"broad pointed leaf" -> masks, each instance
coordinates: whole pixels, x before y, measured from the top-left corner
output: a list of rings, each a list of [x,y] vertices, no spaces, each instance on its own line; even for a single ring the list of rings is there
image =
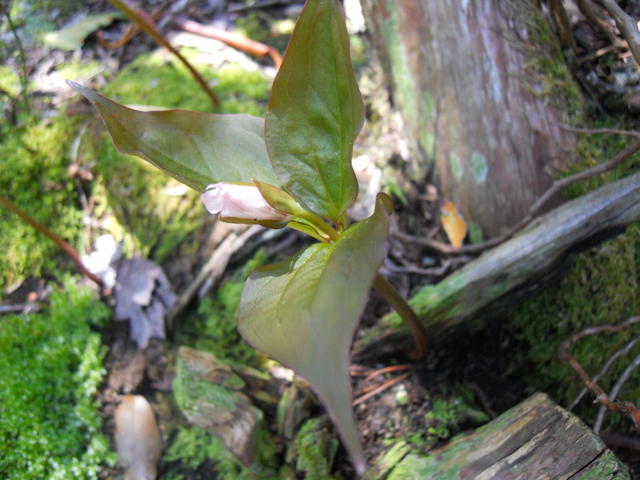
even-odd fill
[[[264,139],[264,120],[247,115],[226,115],[206,114],[180,110],[145,112],[130,109],[73,82],[67,82],[92,102],[100,114],[118,150],[124,153],[138,155],[183,183],[201,192],[210,184],[220,182],[250,183],[252,178],[275,185],[280,185],[269,162]]]
[[[366,468],[364,458],[352,411],[348,368],[350,347],[353,334],[366,304],[368,293],[386,253],[386,237],[388,226],[388,213],[383,204],[378,202],[374,215],[356,224],[344,232],[335,244],[314,244],[297,255],[279,263],[259,268],[251,274],[244,288],[239,311],[238,327],[243,337],[257,349],[287,365],[308,380],[318,394],[337,427],[346,446],[359,470]]]
[[[363,104],[350,59],[349,42],[341,7],[338,0],[308,0],[299,18],[282,65],[274,82],[266,122],[266,135],[267,147],[273,167],[282,184],[312,211],[334,221],[354,202],[357,196],[358,186],[351,164],[353,144],[364,122]]]

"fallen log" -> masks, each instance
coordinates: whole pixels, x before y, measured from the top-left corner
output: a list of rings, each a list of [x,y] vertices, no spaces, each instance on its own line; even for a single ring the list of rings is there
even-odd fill
[[[593,245],[621,231],[630,223],[640,218],[640,173],[636,173],[564,204],[536,220],[514,237],[480,256],[437,284],[423,287],[411,298],[410,303],[430,335],[435,340],[449,333],[453,327],[477,328],[496,315],[491,312],[497,304],[501,310],[515,306],[523,298],[523,289],[532,283],[549,276],[566,260],[569,254],[587,245]],[[384,317],[368,330],[361,332],[354,343],[353,356],[358,358],[386,353],[395,352],[400,348],[410,348],[407,333],[400,318],[394,312]]]
[[[398,480],[410,478],[454,478],[466,480],[496,479],[511,480],[527,480],[536,478],[559,479],[573,479],[625,480],[631,478],[624,466],[594,433],[576,417],[553,403],[546,395],[538,393],[471,434],[458,439],[427,456],[422,456],[412,453],[404,457],[389,474],[387,480]]]

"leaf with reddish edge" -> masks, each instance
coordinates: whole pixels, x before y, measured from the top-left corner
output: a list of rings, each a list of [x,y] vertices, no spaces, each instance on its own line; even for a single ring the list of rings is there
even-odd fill
[[[266,122],[266,137],[267,147],[273,168],[281,182],[294,196],[314,212],[335,222],[357,198],[358,184],[351,164],[353,144],[364,122],[364,107],[351,62],[348,36],[340,3],[336,0],[308,0],[299,18],[282,65],[274,82]]]
[[[250,115],[207,114],[178,110],[143,112],[130,109],[73,82],[66,82],[93,103],[103,120],[119,152],[139,156],[183,183],[199,191],[204,191],[207,185],[222,182],[250,183],[252,178],[274,185],[280,185],[269,162],[264,139],[264,120]]]
[[[352,413],[348,367],[352,338],[366,304],[369,290],[386,255],[386,243],[389,215],[383,193],[379,195],[374,214],[346,230],[334,244],[314,244],[297,255],[279,263],[259,268],[250,275],[243,290],[238,317],[238,328],[243,337],[258,350],[280,361],[308,380],[317,393],[337,427],[341,437],[359,472],[364,473],[366,467],[361,444]]]

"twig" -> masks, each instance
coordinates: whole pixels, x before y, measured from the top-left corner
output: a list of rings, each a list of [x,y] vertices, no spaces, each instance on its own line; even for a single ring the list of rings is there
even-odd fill
[[[615,396],[622,385],[627,379],[633,369],[640,365],[640,355],[629,365],[614,387],[611,397],[606,394],[602,388],[589,377],[575,357],[568,352],[568,349],[572,343],[583,337],[603,332],[616,332],[632,324],[640,322],[640,315],[629,319],[617,325],[609,325],[597,327],[590,327],[570,337],[562,343],[559,349],[559,356],[562,360],[567,361],[580,377],[588,389],[594,392],[598,401],[605,407],[613,411],[628,413],[631,417],[637,429],[640,430],[640,410],[634,406],[632,402],[624,401],[614,402]],[[596,424],[594,430],[597,435],[601,425]]]
[[[352,402],[352,406],[356,406],[370,398],[378,394],[403,380],[413,373],[411,370],[395,378],[386,381],[378,387],[371,391],[360,397],[356,400]]]
[[[158,44],[166,48],[180,60],[189,70],[193,76],[210,98],[215,108],[220,105],[219,99],[199,73],[191,64],[188,60],[181,55],[178,50],[172,47],[171,45],[161,34],[153,21],[146,13],[139,9],[135,9],[127,5],[124,0],[108,0],[120,10],[144,32],[152,38]]]
[[[471,258],[459,257],[459,258],[444,260],[441,266],[427,269],[418,267],[411,265],[403,266],[389,265],[389,262],[385,263],[382,268],[393,273],[411,273],[425,276],[440,277],[444,275],[453,267],[457,264],[462,264],[468,262]]]
[[[594,6],[590,0],[577,0],[578,7],[591,25],[595,25],[609,41],[612,47],[617,48],[621,47],[628,48],[627,44],[618,38],[606,22],[594,12],[593,8]]]
[[[247,229],[240,235],[231,232],[214,251],[210,258],[200,271],[197,276],[187,288],[176,300],[171,309],[167,317],[168,324],[172,325],[174,320],[181,314],[196,296],[201,289],[202,285],[209,279],[214,278],[209,282],[212,286],[222,275],[233,254],[239,251],[244,245],[248,239],[264,230],[262,226],[254,225]]]
[[[591,379],[595,382],[598,382],[606,373],[610,367],[616,360],[622,356],[626,355],[635,345],[640,340],[640,336],[637,336],[628,343],[623,349],[619,350],[613,354],[603,366],[597,374]],[[588,388],[584,387],[576,397],[566,409],[570,411],[573,410],[588,391]]]
[[[416,367],[413,365],[396,365],[394,366],[390,366],[380,369],[374,371],[368,374],[363,381],[363,383],[367,382],[379,375],[384,375],[384,374],[402,370],[414,370]]]
[[[640,33],[638,30],[637,22],[630,16],[617,4],[615,0],[594,0],[600,5],[607,10],[607,11],[615,21],[620,32],[628,44],[630,50],[636,62],[640,65]]]
[[[25,222],[54,242],[77,264],[81,271],[101,288],[105,288],[102,280],[88,270],[83,264],[79,254],[72,246],[45,226],[38,222],[26,213],[19,209],[13,202],[1,195],[0,196],[0,204],[21,218]]]
[[[561,124],[553,124],[557,126],[562,129],[570,132],[586,134],[615,134],[627,136],[632,136],[640,138],[640,132],[635,131],[615,129],[605,128],[601,128],[591,129],[574,127],[569,125]]]
[[[611,401],[615,400],[620,390],[631,374],[640,364],[640,354],[634,358],[634,359],[627,367],[610,392],[608,396]],[[597,419],[594,425],[594,433],[599,434],[601,429],[606,409],[603,405],[599,410]],[[636,413],[632,415],[637,428],[640,430],[640,412],[636,408]]]
[[[15,26],[10,15],[10,6],[8,10],[0,1],[0,8],[7,19],[9,26],[16,41],[19,53],[22,69],[22,75],[21,79],[22,89],[22,94],[25,111],[30,114],[30,109],[29,100],[27,92],[28,80],[26,63],[23,45],[19,37]]]
[[[268,54],[273,60],[276,68],[280,68],[283,60],[281,55],[276,50],[269,46],[233,33],[210,26],[203,25],[185,18],[179,18],[174,21],[182,29],[187,32],[218,40],[236,49],[250,54],[256,56],[263,57]]]
[[[30,303],[11,305],[0,305],[0,315],[12,313],[34,313],[40,310],[40,306],[33,302],[28,302]]]
[[[573,184],[610,171],[626,160],[640,149],[640,139],[625,148],[612,159],[602,164],[556,181],[529,209],[529,213],[514,226],[502,235],[493,239],[483,242],[458,248],[433,240],[398,232],[392,233],[393,236],[405,242],[423,246],[443,255],[455,255],[478,254],[507,240],[531,222],[549,200],[563,189]]]
[[[250,5],[234,7],[229,8],[227,11],[230,13],[239,13],[262,8],[266,8],[283,5],[288,5],[292,3],[291,0],[268,0],[260,2],[256,2]]]

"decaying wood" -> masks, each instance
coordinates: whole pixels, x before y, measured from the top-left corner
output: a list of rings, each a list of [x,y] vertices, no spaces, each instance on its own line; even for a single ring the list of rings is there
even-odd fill
[[[403,480],[409,478],[454,478],[464,480],[487,480],[491,479],[512,480],[548,479],[595,480],[630,479],[629,474],[619,460],[609,451],[601,440],[576,417],[554,404],[546,395],[538,393],[470,435],[461,438],[428,456],[409,454],[390,473],[387,480]]]
[[[394,102],[403,114],[408,136],[419,146],[425,161],[420,170],[427,172],[433,167],[442,192],[461,210],[464,216],[482,229],[485,238],[498,237],[503,228],[517,224],[537,198],[548,188],[552,180],[548,173],[564,165],[566,155],[562,148],[571,144],[571,137],[554,125],[563,115],[539,94],[545,87],[528,73],[527,67],[543,46],[532,45],[531,37],[535,27],[535,4],[529,0],[493,0],[479,1],[457,0],[362,0],[369,31],[391,85]]]
[[[184,347],[180,347],[177,374],[174,384],[177,402],[188,421],[214,435],[233,453],[244,466],[251,466],[255,461],[254,437],[259,424],[263,421],[263,412],[254,406],[246,395],[240,391],[246,387],[245,381],[227,366],[221,363],[211,354]]]
[[[183,293],[177,298],[168,316],[168,322],[171,326],[175,319],[182,314],[198,293],[201,292],[200,297],[206,295],[219,279],[222,275],[232,256],[244,247],[245,243],[252,237],[264,231],[263,227],[255,225],[248,228],[241,235],[231,232],[216,249],[196,277]]]
[[[489,251],[437,284],[424,287],[411,299],[410,303],[427,329],[431,338],[437,339],[453,327],[458,326],[472,317],[479,321],[478,312],[493,302],[502,299],[527,283],[546,274],[577,246],[613,230],[619,229],[640,218],[640,172],[631,176],[604,186],[597,190],[563,205],[536,220],[512,239]],[[383,350],[398,349],[407,335],[397,315],[392,314],[383,318],[372,328],[357,339],[354,345],[354,356],[373,350],[378,354]]]

